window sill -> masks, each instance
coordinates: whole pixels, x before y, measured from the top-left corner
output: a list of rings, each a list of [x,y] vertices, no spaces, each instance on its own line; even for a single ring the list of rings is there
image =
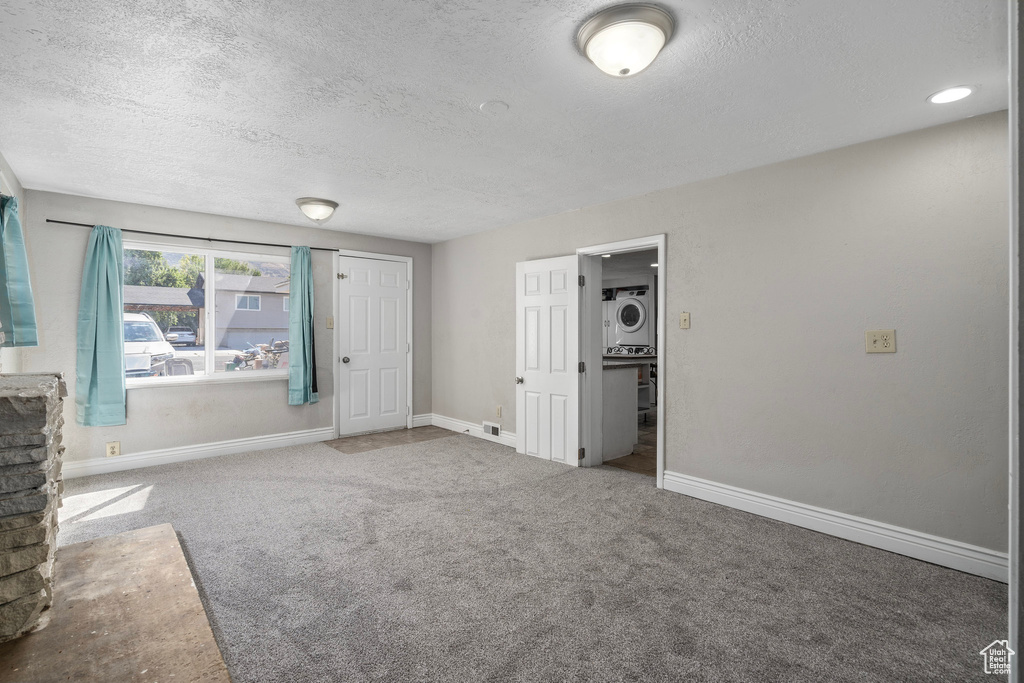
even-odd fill
[[[288,370],[283,369],[279,370],[238,371],[218,373],[211,377],[193,375],[158,377],[141,379],[131,378],[126,378],[126,388],[130,390],[156,387],[204,385],[287,380],[289,375]]]

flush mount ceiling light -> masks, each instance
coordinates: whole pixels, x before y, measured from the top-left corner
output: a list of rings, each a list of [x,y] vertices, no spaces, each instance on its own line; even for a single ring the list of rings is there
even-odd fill
[[[577,43],[581,51],[602,71],[616,77],[627,77],[640,72],[652,63],[672,34],[674,26],[673,19],[667,11],[651,4],[632,4],[613,7],[603,10],[584,23],[577,35]]]
[[[296,203],[304,215],[318,224],[322,224],[330,218],[337,207],[338,203],[330,200],[311,197],[303,197],[296,200]]]
[[[928,101],[934,104],[945,104],[961,100],[971,95],[973,91],[971,87],[967,86],[957,86],[942,90],[928,97]]]

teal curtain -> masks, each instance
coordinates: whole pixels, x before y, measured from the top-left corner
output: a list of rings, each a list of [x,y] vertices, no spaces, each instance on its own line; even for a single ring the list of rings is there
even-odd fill
[[[289,335],[289,405],[313,404],[318,402],[318,395],[313,327],[313,317],[314,295],[310,248],[304,246],[291,248],[291,259],[289,309],[290,316]]]
[[[86,255],[81,287],[77,334],[76,402],[78,423],[87,426],[121,425],[126,423],[126,398],[123,323],[123,296],[124,280],[122,239],[120,230],[98,224],[92,231]]]
[[[30,281],[25,243],[18,212],[18,198],[0,195],[0,346],[9,347],[38,346],[38,340],[33,295]]]

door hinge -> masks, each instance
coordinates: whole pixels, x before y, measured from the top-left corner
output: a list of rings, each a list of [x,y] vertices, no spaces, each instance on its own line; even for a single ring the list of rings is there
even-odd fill
[[[338,273],[337,276],[338,279],[346,279],[347,277],[347,275],[343,273]]]
[[[578,451],[578,460],[584,460],[585,456],[585,448],[579,448]]]
[[[585,276],[583,275],[579,275],[578,278],[578,282],[580,287],[584,287],[585,285]]]
[[[585,363],[586,362],[580,361],[578,365],[579,374],[580,373],[585,373],[586,369]]]
[[[407,416],[410,415],[411,415],[411,406],[407,406]]]

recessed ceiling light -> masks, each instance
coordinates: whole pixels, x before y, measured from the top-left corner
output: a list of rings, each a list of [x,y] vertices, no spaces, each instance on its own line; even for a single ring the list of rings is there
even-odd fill
[[[498,100],[492,100],[483,102],[479,105],[479,109],[482,113],[496,116],[504,113],[508,111],[509,106],[506,102]]]
[[[603,253],[602,258],[610,258],[611,256],[611,254],[604,254]]]
[[[971,87],[967,86],[957,86],[942,90],[930,96],[927,100],[934,104],[945,104],[961,100],[971,95],[973,91]]]
[[[612,76],[623,77],[635,75],[651,64],[672,35],[674,23],[670,14],[658,6],[647,4],[632,4],[613,7],[603,10],[584,23],[577,35],[577,43],[580,49],[599,69]]]
[[[296,203],[304,215],[315,222],[321,224],[328,220],[338,206],[338,203],[330,200],[311,197],[303,197],[296,200]]]

